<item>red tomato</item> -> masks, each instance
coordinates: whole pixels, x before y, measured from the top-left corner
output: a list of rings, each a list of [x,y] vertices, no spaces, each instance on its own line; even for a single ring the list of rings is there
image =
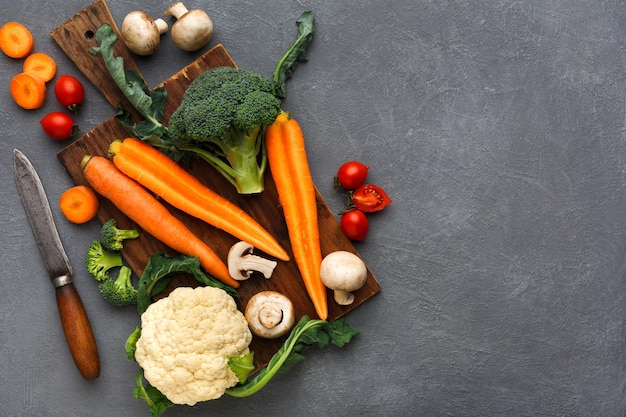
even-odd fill
[[[69,138],[78,131],[78,127],[70,116],[62,112],[52,112],[43,117],[40,122],[45,133],[52,138],[56,140],[64,140]]]
[[[352,192],[352,204],[358,209],[365,212],[374,212],[382,210],[383,208],[392,203],[392,201],[381,187],[373,184],[366,184],[362,185]]]
[[[364,183],[366,179],[369,167],[357,161],[350,161],[345,163],[338,169],[337,176],[337,180],[340,185],[346,189],[350,190],[358,187]]]
[[[349,239],[361,242],[365,240],[367,234],[369,229],[369,222],[365,214],[360,210],[354,209],[346,212],[342,215],[340,223],[343,232]]]
[[[55,84],[55,95],[60,104],[72,111],[77,111],[83,102],[85,93],[83,86],[79,80],[69,75],[64,74],[59,77]]]

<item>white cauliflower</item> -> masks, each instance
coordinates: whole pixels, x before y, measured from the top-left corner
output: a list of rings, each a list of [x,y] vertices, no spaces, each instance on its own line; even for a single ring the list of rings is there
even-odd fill
[[[241,357],[249,353],[249,346],[252,336],[243,314],[239,311],[233,298],[221,289],[206,286],[196,288],[180,287],[171,292],[168,296],[151,304],[141,316],[141,335],[136,344],[135,359],[143,369],[146,380],[160,391],[173,403],[193,405],[198,402],[220,398],[226,389],[237,384],[238,379],[226,362],[232,357]]]

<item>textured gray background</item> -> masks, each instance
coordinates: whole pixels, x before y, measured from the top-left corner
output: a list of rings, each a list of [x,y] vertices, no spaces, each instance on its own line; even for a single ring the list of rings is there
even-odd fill
[[[239,66],[270,74],[278,58],[293,39],[296,19],[306,8],[316,12],[317,30],[307,64],[299,67],[289,85],[284,107],[295,114],[303,125],[315,182],[335,213],[343,207],[343,196],[333,192],[332,176],[343,161],[355,158],[371,165],[370,181],[385,186],[395,203],[372,219],[368,241],[357,246],[383,287],[382,292],[347,317],[363,334],[345,349],[311,350],[306,361],[249,399],[225,398],[193,408],[172,408],[166,416],[313,416],[622,416],[626,414],[625,334],[626,254],[626,85],[625,66],[626,12],[623,1],[508,0],[478,1],[222,1],[198,0],[185,3],[208,10],[216,25],[214,43],[223,43]],[[134,365],[125,359],[122,343],[137,322],[133,311],[112,309],[100,298],[82,263],[84,249],[96,235],[100,225],[73,226],[59,217],[57,198],[72,183],[54,154],[65,145],[45,138],[37,122],[47,111],[59,109],[51,95],[43,109],[29,112],[16,108],[7,91],[10,78],[21,69],[21,62],[0,56],[0,120],[3,144],[0,150],[0,252],[0,416],[147,416],[147,407],[132,396]],[[59,328],[52,288],[47,280],[13,182],[11,150],[20,147],[38,168],[49,195],[62,237],[76,270],[74,279],[92,319],[101,354],[102,374],[98,381],[84,382],[75,370]],[[2,1],[2,20],[19,20],[33,29],[38,49],[54,55],[60,71],[80,75],[47,34],[91,2],[87,1]],[[198,54],[181,53],[166,36],[157,55],[139,61],[149,84],[155,85],[193,60]],[[87,101],[77,120],[85,132],[111,117],[113,109],[89,86]],[[118,25],[129,10],[142,9],[157,17],[171,2],[108,1]]]

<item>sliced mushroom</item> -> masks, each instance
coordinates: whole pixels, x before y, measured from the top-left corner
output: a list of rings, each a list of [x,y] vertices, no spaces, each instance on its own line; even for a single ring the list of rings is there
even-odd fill
[[[354,302],[354,294],[351,293],[361,288],[365,283],[367,279],[367,267],[360,257],[351,252],[343,251],[336,251],[326,255],[322,261],[320,268],[320,276],[323,282],[326,286],[334,291],[334,298],[337,303],[341,305],[348,305]]]
[[[121,29],[124,42],[130,51],[142,56],[149,55],[155,52],[160,45],[160,35],[168,31],[168,24],[162,19],[153,20],[149,15],[142,11],[132,11],[127,14],[122,23]]]
[[[283,294],[273,291],[263,291],[256,294],[251,298],[246,306],[245,313],[245,317],[252,332],[257,336],[270,339],[279,337],[289,332],[295,323],[295,319],[294,306],[290,299]]]
[[[228,264],[229,272],[232,278],[236,280],[247,280],[255,271],[261,273],[267,280],[271,277],[276,266],[277,262],[252,254],[254,248],[251,244],[241,241],[232,246],[229,251],[227,260]]]
[[[174,44],[184,51],[195,51],[206,45],[212,37],[214,28],[213,23],[207,13],[199,9],[188,10],[182,2],[176,2],[163,12],[165,16],[173,16],[176,20],[172,27],[171,33]]]

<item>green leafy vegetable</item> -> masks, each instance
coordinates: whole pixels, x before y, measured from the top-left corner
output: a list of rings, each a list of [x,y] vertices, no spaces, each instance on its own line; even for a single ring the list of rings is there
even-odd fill
[[[128,114],[120,112],[118,119],[139,138],[148,138],[152,136],[160,137],[164,136],[167,129],[162,123],[165,105],[168,97],[167,91],[163,86],[151,91],[140,74],[133,70],[125,70],[123,57],[115,57],[113,47],[118,39],[111,25],[107,23],[103,23],[96,32],[96,42],[98,46],[90,49],[89,54],[102,56],[108,72],[129,102],[145,119],[136,125],[130,125]]]
[[[286,80],[290,78],[296,67],[298,62],[307,62],[306,51],[313,38],[314,30],[314,16],[311,10],[303,13],[296,22],[298,27],[298,34],[296,40],[279,61],[274,72],[273,79],[277,83],[276,96],[284,99],[285,95]]]
[[[137,326],[135,330],[130,334],[125,343],[125,351],[128,359],[135,361],[136,344],[139,339],[141,335],[141,326]]]
[[[342,319],[332,322],[316,319],[311,319],[307,316],[303,316],[292,330],[289,336],[267,365],[258,372],[255,377],[248,381],[226,390],[226,394],[235,397],[247,397],[259,391],[277,374],[286,372],[296,364],[304,359],[302,352],[311,346],[316,345],[321,348],[331,343],[338,347],[342,347],[346,344],[361,331],[353,329]]]
[[[145,401],[149,405],[150,409],[151,417],[157,417],[169,408],[174,405],[168,398],[157,389],[148,383],[144,385],[143,370],[140,370],[135,377],[135,381],[136,385],[134,389],[134,394],[136,399]]]
[[[185,273],[191,274],[196,280],[202,284],[223,289],[230,295],[234,297],[239,297],[235,289],[206,274],[201,268],[198,258],[183,255],[175,256],[163,253],[156,253],[151,256],[139,280],[137,299],[137,304],[139,315],[143,313],[152,302],[152,297],[162,292],[170,281],[176,276]]]
[[[235,374],[241,383],[245,382],[250,374],[254,369],[254,352],[250,352],[250,353],[242,357],[233,357],[229,358],[228,365]]]

